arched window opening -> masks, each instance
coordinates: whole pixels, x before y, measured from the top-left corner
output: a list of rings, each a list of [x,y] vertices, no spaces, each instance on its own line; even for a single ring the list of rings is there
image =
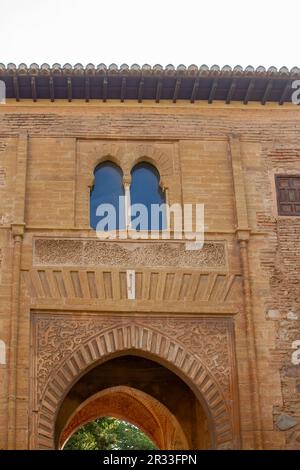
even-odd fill
[[[63,450],[155,450],[157,448],[147,435],[142,432],[139,428],[125,421],[112,417],[104,417],[88,422],[77,430],[64,445]]]
[[[159,184],[160,180],[160,175],[156,168],[152,165],[145,162],[136,164],[131,172],[131,177],[132,176],[130,189],[131,211],[131,224],[133,229],[138,230],[162,230],[166,228],[166,214],[165,207],[161,205],[165,203],[165,196],[163,191]]]
[[[94,172],[94,184],[90,194],[90,224],[93,229],[101,231],[117,230],[121,230],[125,228],[125,212],[124,195],[123,174],[121,169],[109,160],[98,165]]]

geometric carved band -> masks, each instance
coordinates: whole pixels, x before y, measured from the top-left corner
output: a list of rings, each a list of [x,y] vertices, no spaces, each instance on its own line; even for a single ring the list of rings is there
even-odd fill
[[[33,265],[64,266],[116,266],[129,268],[137,266],[148,267],[183,267],[200,268],[204,267],[211,268],[226,268],[226,252],[224,242],[205,242],[203,248],[198,250],[186,250],[184,242],[110,242],[92,239],[79,240],[79,239],[38,238],[34,240],[33,261]]]
[[[148,268],[144,269],[136,268],[135,283],[135,300],[141,300],[145,303],[154,302],[153,308],[160,301],[160,309],[166,307],[166,302],[173,302],[173,308],[177,308],[180,301],[185,303],[186,307],[192,303],[197,308],[204,303],[225,308],[231,305],[232,313],[236,312],[242,302],[241,276],[237,274],[227,274],[223,272],[215,272],[211,270],[194,270],[189,267],[176,272],[176,268],[163,269],[159,268]],[[31,305],[38,304],[40,299],[47,299],[50,305],[59,309],[63,300],[64,305],[68,300],[72,303],[80,301],[82,306],[85,301],[87,305],[103,309],[103,302],[117,301],[128,301],[126,272],[124,268],[107,267],[103,268],[93,267],[80,268],[74,267],[55,267],[41,266],[22,273]],[[98,299],[102,299],[100,305]]]

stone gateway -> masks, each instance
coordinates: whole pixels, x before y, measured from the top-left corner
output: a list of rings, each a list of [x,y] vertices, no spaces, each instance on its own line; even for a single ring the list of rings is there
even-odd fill
[[[110,416],[125,420],[140,428],[160,450],[231,449],[300,449],[300,139],[300,110],[291,101],[290,81],[300,78],[300,70],[252,68],[163,67],[67,66],[0,66],[0,79],[6,83],[7,103],[0,106],[0,449],[61,449],[76,430],[93,419]],[[192,242],[197,233],[191,212],[188,218],[190,233],[175,229],[172,217],[168,218],[168,208],[200,205],[204,208],[204,245]],[[112,231],[96,231],[100,202],[124,211],[114,238],[106,236]],[[136,202],[148,208],[159,201],[163,221],[154,226],[150,215],[148,228],[134,227],[131,209]],[[121,463],[114,456],[107,463]],[[134,467],[135,461],[122,462]]]

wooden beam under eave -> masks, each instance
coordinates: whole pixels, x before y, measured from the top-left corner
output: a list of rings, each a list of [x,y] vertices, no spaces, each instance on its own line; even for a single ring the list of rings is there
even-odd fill
[[[177,100],[179,95],[181,83],[181,78],[177,78],[176,80],[173,96],[173,103],[176,103]]]
[[[267,85],[262,99],[261,102],[262,105],[265,105],[269,97],[272,90],[273,84],[272,80],[271,82],[270,80],[269,83]]]
[[[283,105],[286,100],[287,95],[291,88],[291,82],[289,81],[287,81],[286,85],[285,85],[279,101],[278,103],[279,105]]]
[[[107,77],[104,77],[103,80],[103,96],[102,101],[105,102],[107,101],[108,87],[108,81]]]
[[[162,79],[160,78],[159,78],[157,83],[156,94],[156,100],[155,98],[156,103],[159,103],[160,101],[163,85]]]
[[[90,84],[89,77],[85,77],[85,101],[88,102],[89,102],[90,98]]]
[[[209,95],[208,102],[208,104],[214,103],[213,102],[216,92],[218,85],[218,78],[215,78],[213,81]]]
[[[67,80],[67,91],[68,101],[71,102],[72,100],[72,81],[71,77],[68,77]]]
[[[52,76],[50,76],[49,79],[49,88],[50,98],[51,102],[54,102],[55,101],[54,84],[54,80]]]
[[[126,93],[126,77],[123,77],[122,80],[121,86],[121,90],[120,101],[123,103],[125,99]]]
[[[226,104],[230,104],[230,103],[235,91],[237,83],[235,78],[233,78],[230,85],[226,99]]]
[[[36,102],[37,100],[36,82],[36,81],[35,77],[31,77],[31,92],[33,101]]]
[[[247,105],[251,97],[251,95],[255,85],[255,79],[251,79],[248,86],[243,102],[243,104]]]
[[[140,80],[139,84],[138,93],[138,102],[141,103],[143,99],[144,83],[144,78],[143,76]]]
[[[19,77],[15,76],[13,78],[13,85],[15,97],[16,101],[18,102],[20,101],[19,84],[18,78]]]
[[[196,78],[194,82],[193,88],[190,100],[191,103],[194,103],[196,101],[199,88],[200,82],[199,78]]]

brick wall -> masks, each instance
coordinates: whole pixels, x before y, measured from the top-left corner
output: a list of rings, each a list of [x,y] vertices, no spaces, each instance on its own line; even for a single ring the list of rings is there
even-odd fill
[[[180,179],[176,179],[176,184],[181,186],[183,202],[205,202],[205,223],[210,237],[227,241],[229,247],[229,266],[232,271],[240,268],[238,245],[235,239],[236,224],[233,180],[229,155],[228,136],[234,134],[240,137],[248,221],[251,232],[249,246],[249,257],[257,355],[257,366],[261,403],[262,431],[266,448],[300,448],[300,365],[292,363],[293,342],[300,339],[300,218],[277,217],[274,173],[300,173],[300,111],[292,106],[268,106],[207,105],[167,106],[163,105],[119,106],[106,106],[39,104],[8,105],[0,108],[0,248],[1,252],[0,277],[0,337],[9,346],[10,332],[12,265],[12,236],[11,223],[15,221],[18,193],[16,189],[18,133],[25,130],[29,133],[27,161],[25,212],[25,233],[23,249],[22,266],[27,268],[32,261],[32,236],[90,236],[91,232],[80,223],[76,225],[77,205],[82,212],[85,207],[77,191],[81,176],[75,139],[142,139],[173,142],[179,155]],[[249,390],[246,377],[248,368],[245,341],[245,322],[241,311],[236,317],[236,347],[239,382],[242,440],[243,448],[253,448],[252,410],[249,404]],[[19,380],[18,424],[19,428],[19,448],[28,446],[28,428],[29,362],[30,358],[28,317],[24,313],[19,338],[22,353]],[[6,447],[8,379],[7,365],[0,365],[0,448]]]

